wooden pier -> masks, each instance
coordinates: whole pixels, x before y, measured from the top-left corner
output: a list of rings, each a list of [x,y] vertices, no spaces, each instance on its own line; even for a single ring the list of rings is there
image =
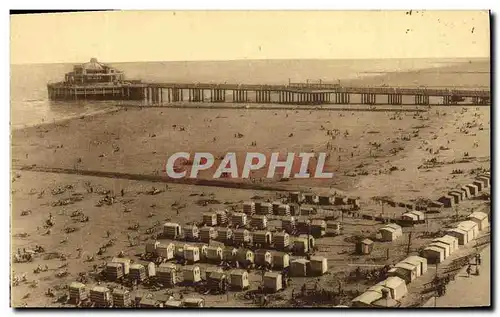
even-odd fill
[[[341,87],[337,85],[323,84],[311,84],[293,83],[286,85],[215,84],[205,83],[123,83],[111,84],[105,86],[53,84],[48,84],[49,99],[54,100],[134,100],[141,101],[145,104],[157,105],[182,102],[239,103],[279,104],[302,105],[342,104],[391,105],[451,105],[455,104],[472,105],[490,105],[490,90],[444,89],[420,88],[374,87]]]

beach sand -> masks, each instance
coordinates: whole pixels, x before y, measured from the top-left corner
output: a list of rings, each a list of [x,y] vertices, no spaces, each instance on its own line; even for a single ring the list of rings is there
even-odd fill
[[[120,173],[161,177],[168,156],[179,151],[196,152],[204,151],[219,155],[229,152],[240,154],[250,150],[265,153],[275,152],[326,151],[327,141],[333,146],[327,166],[336,174],[331,180],[293,179],[282,183],[278,179],[264,180],[263,184],[289,189],[301,188],[333,194],[337,189],[361,198],[362,214],[398,217],[404,208],[381,207],[370,198],[377,196],[388,196],[397,201],[407,201],[422,197],[435,200],[453,188],[467,184],[475,177],[470,172],[477,168],[490,169],[490,107],[459,106],[433,107],[424,113],[406,112],[370,112],[294,110],[141,108],[131,107],[114,112],[19,130],[12,131],[12,250],[43,245],[47,253],[58,252],[67,254],[67,260],[44,260],[44,254],[37,256],[34,262],[12,264],[13,277],[26,273],[28,282],[12,287],[12,306],[61,306],[43,294],[51,286],[58,295],[65,293],[64,286],[75,280],[80,272],[90,272],[94,264],[101,265],[122,250],[135,260],[151,236],[146,229],[154,227],[159,231],[163,222],[172,221],[182,225],[201,220],[201,213],[211,208],[241,209],[241,203],[256,196],[272,200],[279,196],[278,192],[238,189],[239,183],[249,180],[228,180],[234,188],[195,186],[125,179]],[[456,215],[463,217],[484,204],[484,200],[476,199],[462,202],[456,210],[446,209],[440,214],[430,215],[428,224],[405,228],[403,237],[392,243],[376,243],[372,254],[367,256],[352,255],[354,245],[351,240],[354,236],[371,236],[381,227],[381,223],[356,217],[345,217],[343,235],[318,239],[318,254],[328,258],[330,274],[319,278],[319,284],[327,289],[335,289],[359,263],[381,266],[394,263],[406,257],[409,234],[413,232],[410,254],[415,254],[431,239],[424,236],[424,232],[436,232],[457,222]],[[256,306],[239,292],[231,292],[228,296],[204,295],[208,306]],[[62,173],[47,173],[23,170],[34,165],[39,169],[48,168],[117,173],[107,177],[94,177]],[[304,283],[314,283],[316,279],[294,278],[291,287],[272,300],[274,306],[291,306],[289,299],[293,288],[297,294]],[[115,244],[92,262],[85,262],[86,256],[94,254],[107,241],[106,230],[116,239]],[[103,197],[102,190],[108,190],[118,198],[115,204],[96,207],[96,203]],[[347,291],[362,291],[371,285],[369,281],[343,283]],[[49,235],[44,235],[43,225],[50,212],[56,222]],[[70,216],[77,209],[89,217],[89,222],[79,222]],[[252,289],[256,289],[262,280],[257,270],[250,274]],[[177,297],[180,291],[191,296],[200,296],[191,288],[174,288]],[[68,276],[59,278],[54,275],[67,263]],[[212,196],[219,202],[207,206],[198,201]],[[32,271],[39,265],[47,264],[50,270],[36,274]],[[138,246],[129,246],[128,233],[138,237]],[[433,167],[422,168],[424,161],[433,159],[437,162]],[[147,194],[153,187],[166,190],[158,195]],[[68,205],[56,205],[73,197],[80,197]],[[339,130],[334,140],[325,130]],[[149,291],[155,296],[164,296],[164,291]],[[65,233],[66,227],[75,227],[77,232]],[[212,170],[200,175],[208,180],[211,176]],[[77,258],[77,248],[83,248],[83,257]],[[65,188],[63,193],[50,193],[56,188]],[[464,174],[451,174],[454,169],[462,169]],[[126,228],[139,224],[138,232]],[[38,288],[29,286],[33,280],[38,281]],[[279,221],[274,220],[270,227],[279,227]],[[343,304],[349,304],[350,297],[341,299]],[[26,216],[20,216],[25,209],[32,212]],[[175,205],[185,205],[178,213]],[[484,268],[481,276],[490,276]],[[258,146],[249,146],[254,140]],[[123,188],[125,196],[119,196]],[[89,185],[95,190],[88,192]],[[243,137],[234,137],[239,132]]]

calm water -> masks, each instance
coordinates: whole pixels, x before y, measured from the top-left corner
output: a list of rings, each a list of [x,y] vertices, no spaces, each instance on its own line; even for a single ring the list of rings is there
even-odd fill
[[[439,67],[468,62],[464,60],[451,60],[423,59],[413,60],[405,59],[403,60],[263,60],[241,61],[201,62],[158,62],[136,63],[117,63],[112,65],[122,70],[126,73],[127,78],[156,82],[193,82],[283,84],[289,81],[296,82],[315,81],[349,83],[398,71]],[[35,64],[33,65],[11,65],[11,128],[19,128],[93,113],[113,109],[117,102],[49,102],[46,87],[47,82],[62,81],[64,74],[72,70],[72,64]]]

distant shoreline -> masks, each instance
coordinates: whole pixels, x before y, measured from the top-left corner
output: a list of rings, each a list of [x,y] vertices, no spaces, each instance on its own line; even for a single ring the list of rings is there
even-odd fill
[[[37,128],[49,127],[55,125],[61,125],[73,120],[80,119],[102,115],[104,114],[117,112],[122,110],[121,106],[112,106],[115,108],[107,109],[102,109],[83,114],[66,117],[58,119],[55,119],[52,121],[37,123],[30,124],[26,124],[22,126],[18,126],[14,127],[11,124],[11,131],[21,131],[26,129]]]
[[[71,121],[81,119],[94,117],[126,110],[127,108],[156,109],[189,109],[212,110],[220,109],[233,110],[252,110],[271,111],[286,110],[309,111],[348,111],[357,112],[361,111],[366,112],[425,112],[429,110],[422,106],[399,106],[382,105],[371,108],[367,105],[359,105],[355,104],[347,105],[326,105],[316,106],[284,105],[276,103],[275,106],[267,104],[243,104],[227,103],[225,106],[218,103],[208,103],[210,102],[199,103],[179,102],[174,104],[154,105],[141,105],[125,104],[113,106],[115,108],[102,110],[97,110],[90,113],[62,118],[47,122],[33,124],[15,127],[11,127],[11,131],[20,131],[29,129],[50,128],[59,125],[63,125]]]

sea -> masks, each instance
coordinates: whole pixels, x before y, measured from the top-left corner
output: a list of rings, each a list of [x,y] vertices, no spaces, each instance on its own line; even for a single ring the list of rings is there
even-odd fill
[[[246,60],[222,61],[153,62],[107,63],[123,71],[128,79],[140,79],[147,82],[212,83],[271,84],[285,84],[291,82],[309,82],[338,83],[342,85],[352,85],[361,84],[369,78],[370,85],[380,86],[384,84],[384,78],[389,78],[392,74],[417,71],[431,71],[435,69],[452,69],[457,65],[472,63],[471,59],[420,59],[338,60]],[[10,120],[12,129],[18,129],[45,123],[56,122],[67,119],[110,111],[121,105],[118,101],[86,101],[54,102],[48,100],[47,83],[61,81],[66,73],[72,70],[73,64],[13,64],[11,68],[11,86],[10,90],[11,110]],[[418,86],[422,83],[409,81],[397,86]],[[434,87],[446,84],[436,83]],[[478,61],[489,65],[488,61]]]

